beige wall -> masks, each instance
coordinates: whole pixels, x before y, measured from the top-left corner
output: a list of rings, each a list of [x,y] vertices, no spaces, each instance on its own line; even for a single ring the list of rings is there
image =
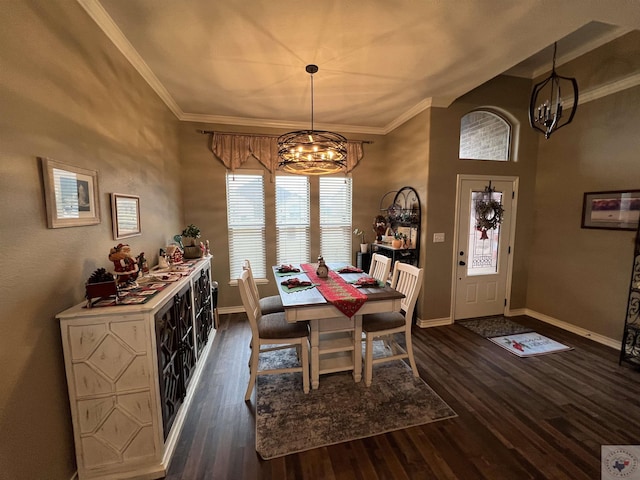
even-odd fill
[[[449,318],[451,310],[451,296],[452,268],[454,243],[456,184],[458,174],[512,176],[520,178],[515,244],[513,250],[513,283],[510,295],[512,308],[525,307],[526,267],[531,231],[532,196],[536,163],[536,136],[528,126],[527,109],[531,84],[528,80],[500,76],[455,101],[449,108],[432,108],[431,131],[431,141],[429,157],[428,207],[426,217],[427,230],[426,237],[424,310],[423,319]],[[502,162],[459,160],[458,155],[460,120],[463,115],[476,108],[490,106],[507,117],[515,126],[513,137],[519,141],[514,146],[513,162]],[[432,243],[433,233],[445,232],[445,243]]]
[[[0,361],[3,370],[0,379],[0,479],[70,479],[76,467],[59,327],[54,317],[59,312],[83,300],[85,279],[98,267],[112,267],[106,256],[113,245],[109,193],[115,192],[139,195],[141,200],[142,236],[129,239],[134,254],[144,250],[155,264],[158,250],[182,225],[176,119],[76,2],[3,2],[0,12],[0,238],[0,294],[2,309],[0,316]],[[98,171],[102,217],[100,225],[48,230],[38,156],[46,156],[72,165]]]
[[[634,232],[586,229],[580,228],[584,192],[632,189],[640,189],[640,136],[637,129],[640,124],[640,87],[634,87],[606,97],[579,105],[574,121],[546,140],[540,135],[538,168],[536,181],[533,243],[528,270],[527,308],[614,339],[621,339],[631,272]],[[559,74],[577,77],[583,96],[590,89],[640,71],[640,32],[633,32],[607,46],[558,69]]]
[[[427,109],[418,115],[388,134],[388,142],[387,157],[390,168],[387,182],[388,186],[387,191],[397,191],[406,185],[415,189],[419,197],[422,217],[421,222],[419,262],[419,266],[424,267],[427,244],[426,239],[427,224],[426,219],[426,213],[428,209],[428,191],[427,187],[430,165],[429,159],[431,118],[431,110]],[[424,301],[426,297],[424,289],[416,304],[416,314],[418,318],[425,318]],[[389,195],[385,200],[384,208],[390,206],[393,201],[394,195]],[[427,283],[426,275],[423,283]]]
[[[526,269],[531,227],[532,195],[535,176],[537,139],[528,128],[527,110],[531,81],[501,75],[457,100],[449,108],[430,108],[408,121],[388,135],[388,155],[394,166],[391,177],[395,191],[405,184],[414,187],[419,193],[422,211],[422,224],[420,264],[425,270],[423,290],[418,301],[418,317],[423,320],[442,319],[449,318],[451,313],[451,292],[457,174],[470,174],[520,177],[520,194],[514,254],[514,270],[511,303],[513,308],[524,307],[526,292]],[[461,117],[470,111],[490,105],[516,125],[514,136],[518,141],[514,148],[514,162],[494,162],[459,160],[458,153]],[[432,243],[433,233],[445,233],[445,243]]]

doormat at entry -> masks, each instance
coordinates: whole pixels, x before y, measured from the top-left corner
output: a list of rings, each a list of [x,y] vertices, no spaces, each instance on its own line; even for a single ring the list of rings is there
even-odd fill
[[[510,320],[501,315],[497,316],[487,317],[456,321],[456,323],[486,338],[532,332],[532,328],[526,327]]]
[[[489,338],[489,340],[504,348],[510,352],[520,357],[526,357],[572,350],[573,348],[560,343],[534,332],[520,334]]]

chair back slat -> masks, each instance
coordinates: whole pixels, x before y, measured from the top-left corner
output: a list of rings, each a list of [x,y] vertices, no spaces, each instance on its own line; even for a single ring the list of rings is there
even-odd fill
[[[423,269],[412,265],[396,261],[392,278],[391,286],[406,296],[401,300],[401,307],[404,312],[406,317],[410,322],[413,317],[413,313],[418,296],[422,285]]]
[[[250,261],[246,259],[243,262],[242,266],[242,270],[248,270],[249,274],[249,283],[255,297],[255,298],[259,299],[260,297],[258,289],[257,284],[253,275],[250,263]]]
[[[251,269],[247,269],[242,271],[241,275],[238,279],[238,284],[243,305],[247,314],[254,338],[258,338],[258,326],[261,316],[261,310],[259,304],[259,299],[255,293],[251,285]]]
[[[392,260],[391,258],[381,254],[375,253],[372,256],[370,270],[368,275],[380,281],[387,282],[391,270]]]

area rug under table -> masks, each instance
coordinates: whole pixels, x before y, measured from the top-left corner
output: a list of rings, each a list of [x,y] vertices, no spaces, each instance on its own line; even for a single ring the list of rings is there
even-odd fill
[[[319,389],[303,394],[301,373],[290,373],[258,376],[256,394],[256,450],[263,460],[320,447],[367,437],[391,431],[424,424],[458,416],[421,378],[414,378],[410,369],[403,361],[393,361],[374,366],[372,386],[366,388],[363,381],[355,383],[350,372],[345,372],[321,376]],[[296,361],[294,354],[290,354],[292,363]]]
[[[457,321],[456,323],[486,338],[532,332],[532,329],[519,324],[501,315],[496,316]]]

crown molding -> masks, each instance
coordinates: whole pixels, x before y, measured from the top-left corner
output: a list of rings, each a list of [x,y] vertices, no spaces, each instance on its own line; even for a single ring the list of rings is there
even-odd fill
[[[184,113],[178,117],[180,121],[184,121],[242,126],[253,127],[262,127],[293,130],[305,130],[309,129],[309,123],[280,121],[271,119],[249,118],[217,115],[201,114]],[[319,130],[329,130],[344,133],[383,135],[387,133],[382,127],[374,127],[351,125],[314,123],[314,129]]]
[[[179,121],[185,121],[255,127],[265,127],[283,129],[307,129],[309,125],[299,122],[290,122],[267,119],[254,119],[228,116],[185,113],[176,102],[112,19],[98,0],[76,0],[161,99]],[[457,97],[431,97],[421,101],[383,127],[332,124],[316,125],[320,129],[359,134],[386,135],[428,108],[435,107],[448,108]],[[640,73],[635,73],[623,78],[580,92],[578,104],[582,104],[640,85]],[[566,63],[631,31],[631,29],[620,27],[557,59],[556,66]],[[535,71],[532,78],[536,78],[550,70],[550,64]],[[573,104],[573,100],[566,100],[564,108],[570,108]]]
[[[592,51],[632,31],[632,28],[619,27],[605,34],[591,40],[572,50],[569,53],[556,57],[556,68]],[[530,78],[533,79],[537,78],[542,75],[551,71],[552,67],[552,63],[551,61],[534,70]]]
[[[413,107],[406,111],[384,127],[384,135],[389,133],[428,108],[435,107],[447,108],[449,106],[455,101],[456,97],[430,97],[421,101]]]
[[[638,72],[606,83],[599,86],[590,88],[584,91],[579,91],[578,105],[584,104],[619,92],[640,85],[640,72]],[[562,100],[566,108],[570,108],[573,107],[573,99]]]
[[[98,0],[76,0],[102,30],[105,34],[159,96],[176,117],[179,119],[183,112],[176,102],[128,40],[105,10]]]

